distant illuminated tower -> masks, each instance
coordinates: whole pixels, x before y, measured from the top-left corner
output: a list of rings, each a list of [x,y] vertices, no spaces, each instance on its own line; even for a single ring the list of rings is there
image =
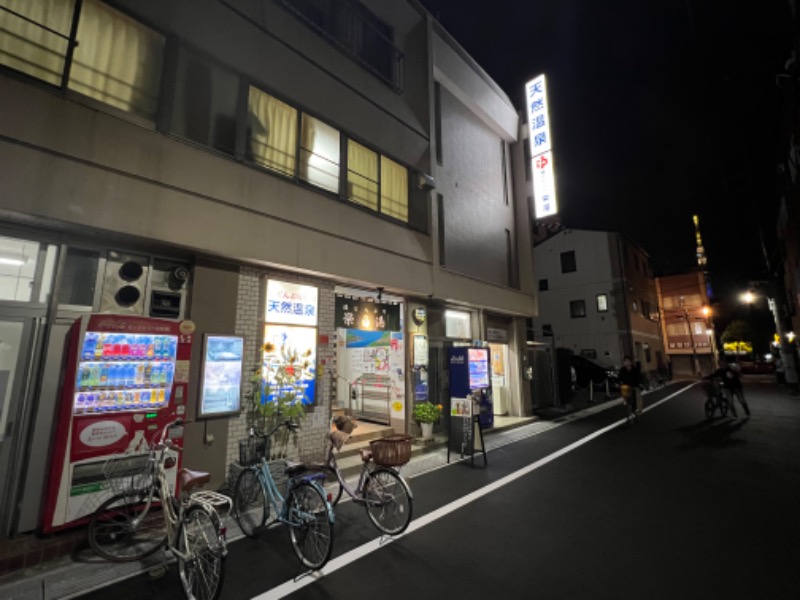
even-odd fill
[[[699,226],[699,219],[697,215],[692,216],[695,229],[696,242],[697,248],[696,253],[698,266],[705,272],[707,268],[707,259],[703,245],[702,239]]]
[[[709,298],[713,297],[712,289],[707,268],[707,258],[703,244],[699,226],[699,219],[697,215],[693,215],[692,219],[694,224],[696,241],[696,251],[697,263],[702,273],[706,288],[706,292]]]

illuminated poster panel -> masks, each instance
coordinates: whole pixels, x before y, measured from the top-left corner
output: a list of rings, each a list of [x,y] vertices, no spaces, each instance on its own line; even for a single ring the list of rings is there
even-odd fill
[[[557,208],[552,153],[552,145],[549,114],[547,100],[545,77],[543,73],[526,84],[526,101],[529,130],[529,139],[533,178],[535,217],[541,218],[553,215],[558,212]]]
[[[201,396],[199,416],[206,417],[236,414],[240,411],[240,404],[244,347],[242,336],[206,335],[204,341]]]

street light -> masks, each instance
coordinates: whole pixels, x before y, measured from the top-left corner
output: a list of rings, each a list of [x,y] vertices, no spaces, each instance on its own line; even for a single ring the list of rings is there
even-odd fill
[[[755,302],[756,298],[753,292],[748,290],[748,291],[741,294],[740,298],[744,303],[748,304],[752,304]]]

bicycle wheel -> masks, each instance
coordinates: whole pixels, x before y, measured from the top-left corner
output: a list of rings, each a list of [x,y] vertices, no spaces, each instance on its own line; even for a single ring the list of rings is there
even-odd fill
[[[370,473],[364,487],[364,496],[368,515],[373,524],[382,532],[389,535],[397,535],[405,531],[412,517],[412,499],[409,488],[405,482],[393,469],[376,469]]]
[[[705,414],[707,419],[711,419],[713,418],[716,407],[715,403],[713,399],[709,398],[705,404]]]
[[[201,506],[193,505],[183,515],[178,532],[177,545],[179,552],[177,559],[179,576],[187,598],[191,600],[216,600],[220,594],[224,577],[223,544],[221,540],[220,523],[218,515],[213,511]]]
[[[147,493],[142,491],[118,494],[105,501],[92,516],[87,533],[90,546],[98,556],[113,562],[124,562],[138,560],[151,554],[164,545],[167,536],[163,508],[153,503],[145,513]],[[158,495],[155,495],[154,502],[158,500]]]
[[[727,414],[729,410],[729,405],[727,399],[721,397],[718,401],[719,405],[720,413],[723,418],[726,417]]]
[[[255,537],[258,531],[263,528],[266,522],[268,507],[266,502],[264,490],[257,472],[250,467],[241,472],[237,480],[234,492],[233,503],[235,518],[242,532],[249,537]]]
[[[312,570],[321,569],[328,561],[332,552],[333,540],[333,522],[329,510],[330,506],[319,487],[305,481],[292,488],[288,494],[287,501],[287,519],[289,527],[291,541],[296,554],[304,566]]]

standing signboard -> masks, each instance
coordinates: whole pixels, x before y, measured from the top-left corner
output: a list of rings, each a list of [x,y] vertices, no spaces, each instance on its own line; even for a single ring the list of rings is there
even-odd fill
[[[460,347],[448,349],[450,388],[448,455],[448,462],[452,451],[462,456],[469,455],[474,463],[474,455],[476,451],[483,453],[484,463],[486,465],[486,455],[483,439],[479,400],[490,389],[489,376],[489,349]]]

